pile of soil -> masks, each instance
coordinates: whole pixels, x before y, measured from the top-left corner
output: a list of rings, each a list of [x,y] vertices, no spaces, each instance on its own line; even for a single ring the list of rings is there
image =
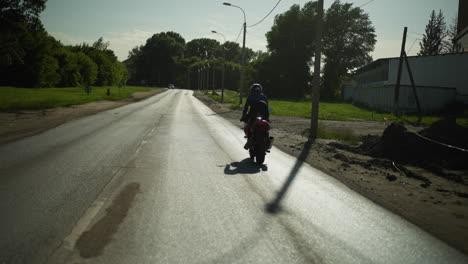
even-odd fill
[[[366,155],[379,158],[385,158],[403,164],[407,164],[430,169],[435,170],[447,169],[452,170],[464,170],[468,169],[468,152],[463,150],[468,149],[468,129],[457,125],[455,119],[444,119],[435,123],[429,127],[418,132],[409,131],[404,125],[393,123],[384,130],[382,137],[370,137],[364,138],[363,144],[358,148],[359,152]]]

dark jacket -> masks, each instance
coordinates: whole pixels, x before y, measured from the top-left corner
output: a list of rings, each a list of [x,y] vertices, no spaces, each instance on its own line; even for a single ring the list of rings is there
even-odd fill
[[[262,93],[258,92],[252,92],[248,97],[245,104],[243,111],[242,121],[247,121],[252,119],[258,116],[259,115],[263,117],[264,119],[269,120],[268,102],[268,98]]]

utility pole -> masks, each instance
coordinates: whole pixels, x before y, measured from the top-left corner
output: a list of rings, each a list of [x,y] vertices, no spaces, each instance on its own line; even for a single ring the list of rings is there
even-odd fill
[[[221,95],[221,103],[223,103],[224,95],[224,85],[225,67],[225,63],[226,59],[225,54],[225,49],[224,45],[222,49],[223,51],[223,57],[222,74],[222,79],[221,84],[222,88]],[[213,30],[210,32],[221,35],[222,36],[224,40],[223,45],[226,43],[226,39],[224,35],[225,34],[220,33],[216,31]]]
[[[401,77],[403,61],[405,52],[405,48],[407,32],[407,27],[404,27],[403,37],[400,55],[399,62],[397,77],[397,82],[395,87],[394,96],[394,105],[393,109],[394,113],[398,116],[398,110],[399,92],[401,80]]]
[[[208,91],[209,87],[209,81],[210,69],[210,65],[208,64],[206,72],[206,88]]]
[[[200,76],[201,78],[200,69],[199,67],[197,73],[198,71],[198,90],[200,90],[201,85],[200,82],[201,84],[201,80]]]
[[[319,0],[318,10],[317,15],[318,13],[318,20],[315,39],[315,48],[314,71],[312,93],[312,106],[311,121],[310,134],[309,138],[314,140],[317,138],[318,120],[319,103],[320,95],[320,85],[321,51],[322,28],[323,26],[323,0]]]
[[[408,72],[408,73],[412,87],[413,93],[418,111],[418,126],[422,120],[422,111],[416,87],[411,69],[409,63],[408,58],[406,52],[404,52],[405,57],[405,61]]]
[[[204,90],[205,74],[205,66],[203,66],[201,70],[201,90]]]
[[[245,51],[246,31],[246,16],[245,12],[240,6],[232,5],[231,3],[225,2],[222,4],[226,6],[231,6],[240,9],[242,12],[244,17],[243,30],[243,43],[241,53],[241,66],[239,90],[239,104],[241,108],[242,106],[242,94],[244,78]]]
[[[189,89],[193,88],[191,86],[191,71],[190,67],[188,67],[187,72],[187,80],[188,78],[187,83],[188,81],[187,85],[188,89]]]
[[[212,86],[212,93],[214,96],[215,92],[215,85],[216,87],[215,82],[215,69],[216,71],[215,67],[216,68],[214,64],[213,65],[213,72],[212,81],[213,85]]]
[[[244,19],[243,30],[243,44],[241,52],[241,68],[240,79],[239,98],[239,106],[242,107],[243,101],[242,93],[244,82],[244,74],[245,56],[245,50],[246,32],[246,23]]]
[[[225,85],[224,87],[225,75],[225,54],[223,54],[224,59],[223,61],[222,76],[222,88],[221,99],[221,103],[223,103],[224,97],[224,91]],[[224,47],[223,49],[223,53],[224,53]]]
[[[407,32],[407,27],[404,27],[403,38],[399,62],[397,81],[395,88],[394,97],[394,112],[397,116],[399,115],[398,110],[399,92],[401,85],[402,69],[403,63],[403,59],[407,69],[408,74],[411,84],[413,93],[418,111],[418,117],[419,115],[418,125],[422,119],[422,111],[416,87],[413,76],[405,49],[406,40]]]

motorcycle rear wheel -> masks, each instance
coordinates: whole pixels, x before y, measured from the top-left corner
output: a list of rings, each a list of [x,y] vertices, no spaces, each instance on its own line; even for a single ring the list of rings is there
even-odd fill
[[[256,163],[260,165],[262,165],[265,159],[265,152],[263,151],[257,151],[256,156]]]

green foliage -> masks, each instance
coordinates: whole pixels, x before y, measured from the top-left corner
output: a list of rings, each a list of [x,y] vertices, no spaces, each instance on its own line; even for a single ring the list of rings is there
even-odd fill
[[[45,4],[46,0],[2,0],[0,3],[0,67],[4,67],[19,63],[23,63],[24,56],[26,56],[25,47],[22,41],[25,36],[30,32],[28,31],[43,27],[42,26],[39,19],[39,15],[45,8]]]
[[[446,33],[446,39],[443,40],[442,45],[443,46],[442,53],[454,53],[458,50],[456,38],[458,34],[458,16],[457,16],[453,18],[451,23],[448,27]]]
[[[0,4],[0,57],[0,85],[7,85],[21,87],[51,87],[56,86],[63,87],[83,85],[91,85],[95,83],[99,85],[114,85],[125,82],[127,72],[125,68],[112,51],[108,49],[109,43],[100,38],[91,46],[84,44],[73,47],[64,46],[45,31],[38,18],[40,13],[45,7],[45,1],[39,0],[31,0],[19,1],[11,0]]]
[[[94,84],[97,78],[98,71],[98,67],[87,55],[82,52],[76,52],[76,56],[79,74],[79,85],[84,86],[90,85]]]
[[[80,84],[80,78],[78,60],[77,54],[72,52],[65,48],[63,48],[56,52],[56,58],[59,64],[59,69],[58,71],[61,77],[61,81],[59,85],[60,87],[64,87],[77,86]],[[50,87],[54,85],[45,85]]]
[[[437,16],[434,10],[431,13],[430,18],[426,27],[424,35],[422,40],[420,43],[420,50],[417,54],[421,56],[428,55],[437,55],[442,53],[444,47],[443,44],[444,39],[447,33],[446,30],[446,24],[444,20],[444,17],[440,9]]]
[[[293,5],[289,10],[282,14],[276,16],[274,24],[271,29],[266,35],[270,54],[269,58],[262,58],[261,62],[256,64],[261,68],[258,76],[259,81],[268,83],[269,94],[276,96],[292,96],[298,98],[303,97],[307,89],[307,85],[310,80],[309,65],[313,52],[313,41],[315,34],[315,28],[314,26],[316,19],[317,2],[309,2],[301,9],[299,5]],[[289,87],[285,91],[283,87]]]
[[[81,52],[87,55],[97,66],[97,77],[95,83],[97,86],[113,85],[116,78],[114,74],[117,74],[112,71],[113,65],[117,60],[114,54],[106,51],[107,44],[103,43],[101,38],[91,46],[84,44],[74,47],[73,50],[77,52]]]
[[[254,79],[263,84],[269,95],[279,97],[289,97],[298,99],[302,98],[308,93],[312,79],[310,72],[315,48],[315,31],[318,5],[317,1],[306,2],[302,8],[298,5],[294,5],[286,12],[277,16],[271,29],[267,34],[268,47],[269,53],[260,55],[252,62]],[[322,95],[326,98],[335,98],[339,95],[341,82],[353,70],[370,62],[371,58],[369,54],[373,49],[376,42],[375,38],[374,29],[368,15],[363,10],[348,3],[343,3],[335,0],[324,14],[323,51],[325,66],[323,71],[324,77]]]
[[[241,48],[239,44],[235,42],[227,41],[221,45],[221,49],[224,50],[224,54],[225,60],[235,62],[240,63],[241,53]]]
[[[229,90],[224,90],[224,94],[223,103],[228,103],[236,105],[236,108],[239,101],[239,93]],[[212,91],[204,91],[204,94],[209,96],[211,98],[219,102],[221,102],[221,95],[222,91],[220,90],[215,90],[215,94],[212,93]]]
[[[353,3],[342,3],[336,0],[325,13],[324,21],[323,46],[323,54],[325,57],[324,77],[321,95],[324,98],[339,98],[342,80],[355,69],[371,62],[372,58],[369,54],[373,51],[376,40],[375,30],[367,14],[360,7],[353,7]]]
[[[217,40],[206,38],[200,38],[198,39],[194,39],[187,43],[185,50],[185,57],[198,57],[202,59],[210,59],[218,57],[220,57],[221,52],[221,48],[220,44]]]
[[[166,86],[171,83],[175,83],[178,78],[178,74],[185,74],[182,72],[176,72],[179,66],[178,61],[183,58],[185,47],[185,41],[178,33],[172,32],[164,32],[155,34],[147,40],[145,45],[134,49],[130,52],[129,57],[125,63],[129,70],[131,79],[128,82],[141,85],[151,85]]]
[[[119,100],[131,98],[134,92],[149,91],[158,88],[128,86],[120,88],[113,86],[106,86],[102,87],[93,87],[91,92],[88,96],[81,87],[51,88],[26,88],[0,87],[0,111],[25,110],[36,110],[64,106],[76,105],[101,100]],[[110,97],[106,94],[108,87],[110,90]]]
[[[38,66],[37,77],[37,78],[36,82],[38,87],[53,87],[57,85],[60,81],[60,76],[57,71],[58,71],[59,66],[57,61],[54,57],[47,55],[45,55],[40,62]]]

